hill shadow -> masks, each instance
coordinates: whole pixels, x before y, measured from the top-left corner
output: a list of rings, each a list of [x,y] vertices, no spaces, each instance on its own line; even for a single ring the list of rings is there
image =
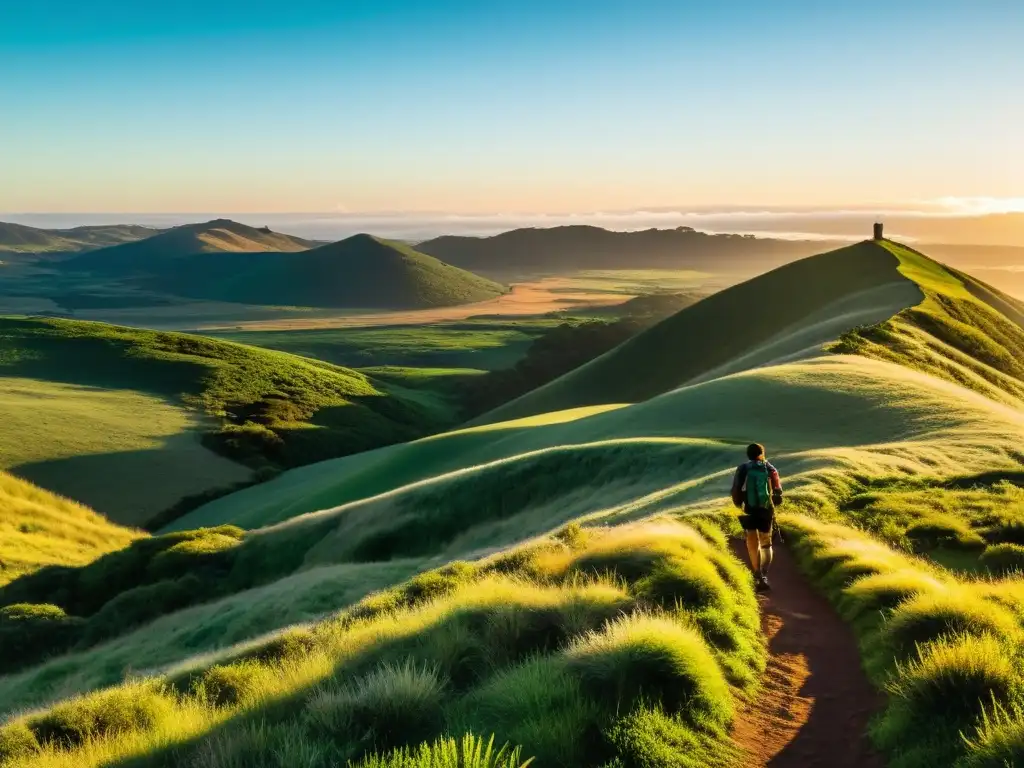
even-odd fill
[[[204,448],[196,432],[184,432],[169,437],[153,448],[66,457],[22,464],[8,469],[13,474],[46,489],[87,505],[116,523],[132,526],[139,526],[183,497],[246,479],[251,471]]]

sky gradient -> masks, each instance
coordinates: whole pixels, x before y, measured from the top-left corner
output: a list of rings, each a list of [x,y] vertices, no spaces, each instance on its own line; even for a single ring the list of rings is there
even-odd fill
[[[218,0],[140,3],[129,0],[0,0],[0,212],[323,212],[436,211],[476,213],[617,211],[659,207],[926,204],[939,199],[1018,198],[1009,208],[1024,208],[1024,45],[1024,4],[1011,0],[858,2],[535,2]]]

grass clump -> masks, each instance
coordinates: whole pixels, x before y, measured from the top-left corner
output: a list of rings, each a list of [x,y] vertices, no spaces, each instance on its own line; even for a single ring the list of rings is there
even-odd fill
[[[1005,543],[989,545],[982,554],[980,558],[981,564],[995,574],[1001,576],[1024,571],[1024,546],[1017,544]]]
[[[695,530],[674,522],[577,531],[528,548],[496,569],[459,562],[417,578],[328,619],[181,674],[176,679],[127,684],[58,705],[24,720],[43,756],[58,765],[97,766],[132,757],[134,766],[189,765],[217,768],[259,764],[326,766],[421,759],[425,746],[452,733],[497,733],[542,764],[566,768],[582,765],[629,764],[652,748],[660,726],[672,722],[665,744],[694,745],[695,755],[725,754],[734,698],[750,687],[729,670],[764,665],[764,647],[755,642],[756,604],[749,580],[695,605],[649,589],[656,569],[700,562],[702,576],[722,582],[732,557]],[[574,563],[614,551],[627,562],[649,564],[625,576],[581,570]],[[736,642],[723,642],[709,629],[708,612],[717,612],[721,632],[733,632]],[[644,557],[628,558],[629,548],[646,549]],[[521,760],[512,749],[499,759]],[[726,616],[742,616],[730,629]]]
[[[628,711],[641,697],[661,702],[668,708],[684,711],[693,722],[724,726],[733,716],[728,683],[700,634],[694,630],[662,617],[639,614],[615,620],[604,631],[591,633],[577,640],[566,652],[570,670],[579,676],[588,695],[604,700],[617,711]]]
[[[1004,640],[1010,640],[1020,635],[1020,627],[1014,617],[1005,609],[991,602],[985,601],[965,590],[949,591],[918,595],[900,605],[885,624],[882,639],[883,653],[891,653],[898,659],[907,659],[914,655],[918,647],[926,645],[946,636],[964,634],[977,636],[989,633]]]
[[[175,701],[154,684],[137,683],[127,685],[61,704],[41,714],[29,717],[25,723],[40,744],[67,749],[78,747],[91,740],[108,738],[136,731],[155,728],[160,722],[173,718]]]
[[[1024,684],[1018,671],[1015,650],[1004,641],[989,635],[948,637],[922,650],[916,660],[901,668],[888,686],[890,705],[874,732],[878,744],[889,751],[897,751],[910,740],[918,740],[924,745],[923,750],[939,759],[960,747],[960,735],[980,722],[986,707],[1018,705]]]
[[[85,622],[81,618],[67,615],[60,607],[50,604],[29,604],[21,603],[0,608],[0,672],[12,671],[22,665],[35,663],[66,648],[77,639]]]
[[[353,682],[341,687],[322,689],[310,699],[306,706],[305,715],[313,731],[322,738],[336,743],[339,748],[357,755],[373,750],[390,749],[410,744],[427,738],[442,725],[442,698],[446,687],[436,668],[417,665],[409,659],[400,664],[385,663]]]
[[[6,766],[31,757],[39,751],[39,744],[33,731],[23,722],[15,722],[4,726],[0,727],[0,766]]]
[[[353,768],[526,768],[534,762],[532,758],[522,760],[522,747],[512,747],[507,744],[495,749],[493,734],[486,742],[482,737],[466,734],[462,739],[442,738],[430,743],[425,743],[414,749],[401,749],[385,755],[374,755],[356,764]]]

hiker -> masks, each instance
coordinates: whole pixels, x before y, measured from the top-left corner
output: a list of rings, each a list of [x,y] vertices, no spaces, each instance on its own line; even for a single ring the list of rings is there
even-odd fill
[[[775,508],[782,503],[782,489],[778,471],[765,459],[765,448],[756,442],[747,447],[748,461],[738,467],[734,476],[731,493],[734,506],[743,508],[744,514],[740,516],[740,523],[745,533],[747,549],[758,592],[770,589],[767,573],[773,559],[772,538]]]

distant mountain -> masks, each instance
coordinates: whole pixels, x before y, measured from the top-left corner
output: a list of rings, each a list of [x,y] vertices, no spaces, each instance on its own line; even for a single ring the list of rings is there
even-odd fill
[[[293,252],[305,250],[316,245],[312,241],[274,232],[268,228],[256,228],[226,219],[215,219],[207,222],[178,226],[141,241],[105,248],[66,261],[67,268],[84,271],[108,274],[148,273],[161,270],[163,263],[199,254],[222,253]]]
[[[298,253],[263,253],[225,254],[216,259],[197,256],[180,260],[153,279],[148,287],[177,295],[223,301],[258,304],[376,309],[412,309],[455,305],[483,301],[500,295],[506,290],[502,285],[442,262],[405,244],[360,234],[341,241]]]
[[[494,275],[548,274],[583,269],[672,268],[676,269],[721,270],[724,260],[742,263],[744,267],[763,266],[759,271],[821,251],[821,242],[765,239],[741,235],[709,235],[686,227],[628,232],[611,231],[591,226],[562,226],[564,227],[518,229],[490,237],[444,236],[420,243],[418,250],[463,268]]]
[[[0,253],[48,254],[66,252],[76,252],[100,248],[138,241],[156,235],[160,230],[142,226],[130,225],[117,225],[85,226],[68,229],[47,230],[18,224],[0,222]]]

